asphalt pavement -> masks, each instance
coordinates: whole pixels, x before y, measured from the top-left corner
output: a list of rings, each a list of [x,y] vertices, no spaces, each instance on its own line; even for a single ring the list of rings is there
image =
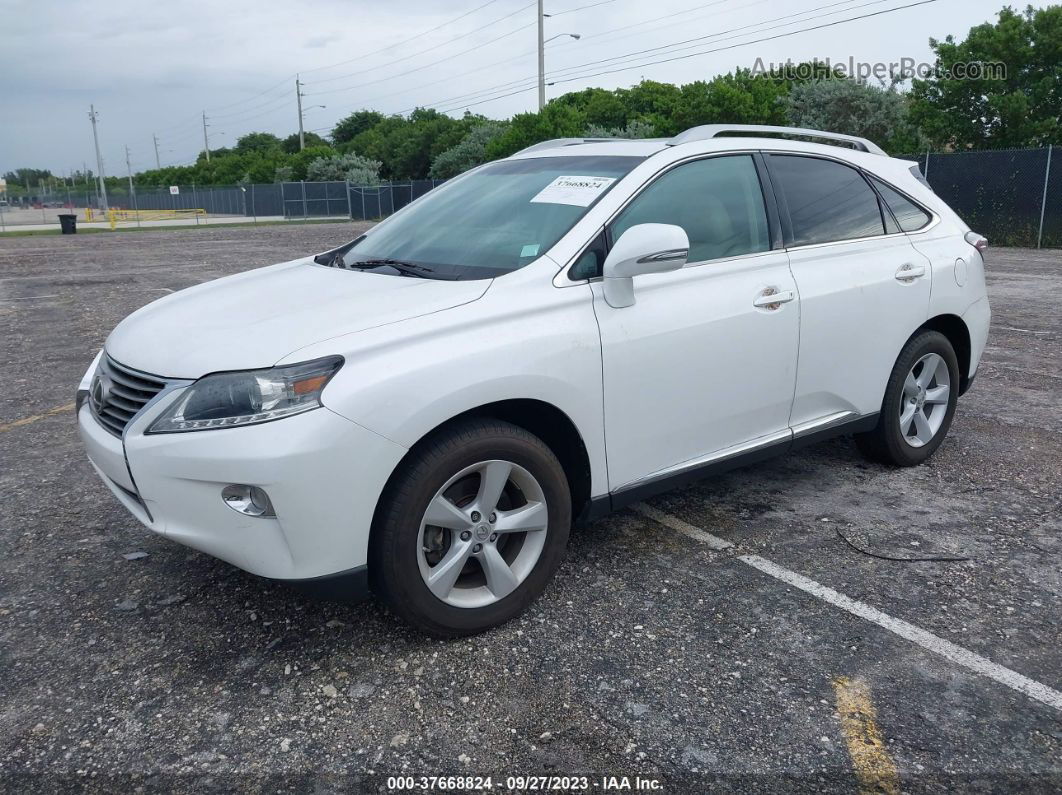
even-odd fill
[[[930,462],[913,470],[890,469],[863,461],[848,439],[833,441],[667,494],[578,530],[556,581],[522,618],[482,636],[450,642],[427,639],[404,627],[375,602],[352,606],[314,601],[151,534],[126,513],[92,472],[77,438],[71,403],[78,380],[110,329],[128,313],[165,293],[235,272],[325,249],[354,237],[352,224],[316,224],[0,239],[0,791],[61,790],[415,791],[432,776],[491,777],[493,791],[520,791],[542,782],[603,793],[614,785],[668,792],[719,790],[856,792],[1059,791],[1062,782],[1062,668],[1062,435],[1062,324],[1053,299],[1062,291],[1062,251],[990,250],[988,274],[994,325],[976,385],[960,404],[949,438]]]

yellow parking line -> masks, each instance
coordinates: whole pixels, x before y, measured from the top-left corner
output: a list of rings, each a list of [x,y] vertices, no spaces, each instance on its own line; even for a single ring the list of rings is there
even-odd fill
[[[75,408],[75,403],[71,403],[53,408],[44,413],[27,417],[5,424],[0,425],[0,432],[6,432],[38,421],[54,415],[71,411]]]
[[[862,681],[839,677],[833,681],[837,711],[840,718],[842,731],[858,782],[861,795],[877,794],[897,795],[901,792],[898,772],[894,762],[886,749],[883,737],[876,723],[876,711],[871,700],[869,687]]]

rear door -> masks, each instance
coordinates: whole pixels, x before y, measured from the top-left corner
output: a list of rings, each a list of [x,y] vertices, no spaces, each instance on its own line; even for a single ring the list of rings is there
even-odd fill
[[[790,264],[800,296],[800,349],[795,392],[790,423],[797,434],[880,411],[888,376],[905,341],[928,317],[932,271],[925,257],[915,249],[862,173],[852,166],[822,157],[772,153],[767,158],[778,201]]]
[[[605,302],[600,282],[592,284],[602,346],[606,443],[611,491],[630,490],[690,470],[738,446],[788,440],[788,420],[796,373],[798,302],[786,255],[773,238],[753,154],[710,157],[680,164],[658,177],[627,205],[606,231],[612,241],[636,223],[667,223],[683,226],[691,242],[688,264],[678,271],[635,278],[635,305],[617,309]]]

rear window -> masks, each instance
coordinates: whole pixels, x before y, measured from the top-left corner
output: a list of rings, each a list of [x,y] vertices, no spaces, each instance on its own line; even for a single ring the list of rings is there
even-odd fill
[[[924,228],[931,220],[930,214],[885,183],[871,176],[872,182],[893,214],[900,229],[905,232],[912,232]]]
[[[772,174],[777,175],[787,204],[792,225],[793,246],[807,245],[882,235],[885,231],[882,213],[877,196],[858,170],[833,161],[804,156],[770,155]]]

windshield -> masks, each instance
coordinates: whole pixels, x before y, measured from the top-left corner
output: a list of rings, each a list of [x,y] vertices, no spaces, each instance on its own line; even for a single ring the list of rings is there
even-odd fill
[[[343,264],[349,267],[384,260],[419,266],[428,278],[486,279],[519,269],[547,251],[624,175],[643,160],[638,157],[602,156],[564,156],[495,162],[436,188],[377,230],[367,234],[343,254]]]

